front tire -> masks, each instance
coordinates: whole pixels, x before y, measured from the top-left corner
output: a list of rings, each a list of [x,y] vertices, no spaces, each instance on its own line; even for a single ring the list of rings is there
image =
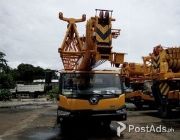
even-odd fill
[[[60,129],[62,134],[65,135],[67,134],[70,127],[68,122],[63,120],[63,121],[60,122]]]
[[[110,127],[111,121],[104,121],[103,124],[104,128],[108,130],[110,129]]]

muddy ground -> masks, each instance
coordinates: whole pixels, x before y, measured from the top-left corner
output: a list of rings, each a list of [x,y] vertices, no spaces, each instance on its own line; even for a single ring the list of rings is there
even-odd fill
[[[7,108],[0,108],[0,140],[59,140],[90,140],[116,140],[120,139],[129,140],[150,140],[154,139],[163,140],[179,140],[180,136],[180,119],[180,115],[178,112],[174,112],[171,117],[172,118],[167,119],[163,119],[159,118],[156,110],[128,111],[128,116],[127,121],[124,122],[128,128],[121,134],[121,138],[117,136],[117,132],[118,122],[112,122],[110,126],[111,130],[104,130],[103,127],[93,127],[93,124],[89,125],[90,124],[83,124],[76,126],[72,125],[67,135],[62,135],[60,128],[56,123],[56,108],[57,108],[56,104],[50,104],[48,105],[31,105]],[[129,125],[133,125],[136,127],[144,127],[153,125],[157,127],[161,125],[171,130],[173,130],[169,128],[174,128],[174,132],[161,133],[159,132],[136,132],[132,130],[129,133]],[[135,130],[138,131],[138,129]]]

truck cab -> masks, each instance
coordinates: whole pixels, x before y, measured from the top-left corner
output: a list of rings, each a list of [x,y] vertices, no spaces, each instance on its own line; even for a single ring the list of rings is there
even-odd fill
[[[119,121],[126,120],[126,116],[125,95],[121,92],[120,81],[119,72],[115,71],[64,71],[60,73],[59,86],[59,99],[57,113],[57,121],[61,123],[61,126],[66,123],[71,121],[80,120],[92,120],[100,122],[105,124],[109,126],[110,122],[114,120]]]

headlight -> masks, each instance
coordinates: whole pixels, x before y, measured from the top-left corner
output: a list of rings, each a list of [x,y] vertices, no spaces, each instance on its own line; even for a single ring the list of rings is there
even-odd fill
[[[69,116],[70,114],[70,112],[61,110],[58,110],[58,116]]]

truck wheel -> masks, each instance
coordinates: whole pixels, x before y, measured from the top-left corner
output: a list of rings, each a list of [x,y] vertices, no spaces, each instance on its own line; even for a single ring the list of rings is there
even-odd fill
[[[111,129],[110,128],[111,121],[103,121],[102,123],[103,127],[107,130]]]
[[[65,135],[69,132],[68,131],[69,123],[66,121],[61,121],[60,124],[60,129],[62,134]]]

